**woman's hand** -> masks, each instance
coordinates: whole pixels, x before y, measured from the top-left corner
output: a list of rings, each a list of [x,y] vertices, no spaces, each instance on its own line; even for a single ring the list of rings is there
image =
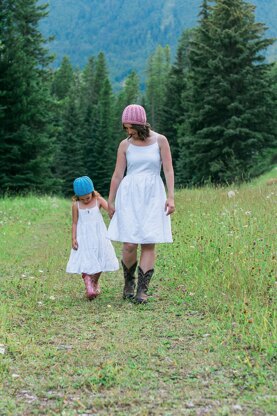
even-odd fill
[[[166,215],[170,215],[171,214],[175,211],[175,207],[174,200],[173,198],[167,198],[165,206]]]
[[[112,219],[113,216],[115,211],[115,207],[113,202],[108,202],[108,214],[110,219]]]
[[[72,247],[74,250],[78,250],[78,244],[77,239],[73,239],[72,242]]]

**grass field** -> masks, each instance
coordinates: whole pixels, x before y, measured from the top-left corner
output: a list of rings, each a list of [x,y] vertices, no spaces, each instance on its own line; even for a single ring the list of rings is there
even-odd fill
[[[91,303],[85,299],[82,278],[65,274],[65,266],[69,255],[71,222],[70,201],[52,197],[4,198],[0,200],[0,225],[1,241],[0,264],[0,338],[0,415],[225,415],[273,415],[276,411],[276,343],[276,261],[277,185],[267,185],[266,181],[275,174],[277,170],[254,183],[235,188],[208,188],[178,191],[176,197],[177,210],[172,219],[174,243],[157,247],[157,264],[150,291],[151,299],[147,305],[135,305],[122,299],[122,272],[103,274],[101,278],[102,295]],[[120,259],[120,245],[114,245]]]

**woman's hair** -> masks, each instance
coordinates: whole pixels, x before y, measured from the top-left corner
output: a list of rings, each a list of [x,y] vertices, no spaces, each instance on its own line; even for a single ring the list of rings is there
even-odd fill
[[[136,130],[138,134],[140,140],[144,141],[148,136],[149,138],[150,133],[150,129],[151,127],[149,123],[148,123],[144,125],[131,124],[132,128]],[[125,130],[124,126],[123,127]]]
[[[92,196],[97,198],[98,197],[102,196],[100,194],[100,193],[95,190],[92,192]],[[77,201],[79,200],[79,196],[75,195],[72,197],[72,201],[76,202]]]

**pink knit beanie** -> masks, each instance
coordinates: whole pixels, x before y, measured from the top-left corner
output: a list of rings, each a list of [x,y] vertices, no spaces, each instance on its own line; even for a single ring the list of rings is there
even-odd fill
[[[122,114],[122,124],[130,124],[145,125],[147,122],[146,114],[145,110],[142,106],[135,104],[131,104],[125,108]]]

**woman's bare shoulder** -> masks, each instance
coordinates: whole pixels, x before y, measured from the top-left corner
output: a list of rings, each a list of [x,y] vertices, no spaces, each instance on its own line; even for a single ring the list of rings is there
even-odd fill
[[[158,135],[157,140],[159,145],[162,146],[168,143],[168,141],[166,137],[166,136],[163,135],[158,133]]]
[[[118,150],[126,151],[128,147],[129,143],[127,137],[126,139],[122,140],[119,145]]]

